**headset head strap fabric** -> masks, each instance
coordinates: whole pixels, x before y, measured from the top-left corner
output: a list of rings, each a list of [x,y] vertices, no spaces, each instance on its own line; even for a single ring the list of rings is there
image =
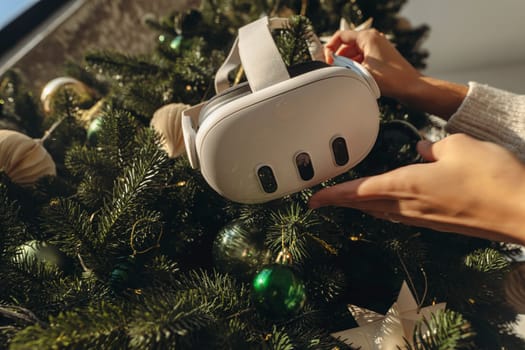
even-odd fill
[[[272,29],[286,28],[288,25],[288,18],[275,18],[269,19],[265,16],[240,28],[239,32],[230,52],[222,66],[218,70],[215,77],[215,89],[217,94],[225,90],[230,86],[228,78],[229,72],[240,64],[242,65],[252,92],[260,90],[290,78],[289,74],[271,34]],[[309,51],[313,60],[324,61],[323,47],[319,39],[315,33],[311,32],[307,38]]]

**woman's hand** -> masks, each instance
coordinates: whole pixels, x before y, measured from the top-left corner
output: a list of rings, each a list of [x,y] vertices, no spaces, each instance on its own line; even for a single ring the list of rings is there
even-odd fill
[[[333,63],[332,54],[336,54],[350,58],[362,64],[373,76],[380,88],[382,95],[398,99],[400,99],[402,93],[401,84],[405,86],[410,85],[415,83],[421,75],[397,50],[387,38],[381,33],[374,29],[366,29],[368,30],[356,31],[349,30],[336,32],[325,46],[325,57],[328,63]]]
[[[433,144],[428,141],[419,141],[418,150],[427,163],[409,165],[380,175],[358,179],[321,190],[313,195],[309,203],[311,209],[329,205],[349,207],[361,210],[377,217],[400,222],[408,225],[421,226],[443,231],[460,233],[487,239],[525,244],[525,165],[506,149],[492,143],[480,141],[463,134],[455,134]]]
[[[371,73],[379,87],[382,95],[393,98],[410,107],[448,119],[459,107],[466,95],[468,90],[467,86],[437,79],[423,75],[409,63],[383,34],[374,29],[369,29],[360,31],[349,30],[336,32],[325,46],[325,57],[328,63],[333,63],[332,53],[350,58],[360,63]]]

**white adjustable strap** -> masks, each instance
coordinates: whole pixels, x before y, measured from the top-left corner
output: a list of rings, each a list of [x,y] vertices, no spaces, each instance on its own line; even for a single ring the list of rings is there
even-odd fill
[[[256,91],[272,85],[290,78],[287,69],[275,44],[270,30],[276,28],[285,28],[288,22],[287,18],[275,18],[269,19],[265,16],[240,28],[239,33],[227,58],[217,72],[215,78],[215,89],[218,94],[229,87],[228,75],[230,71],[242,63],[249,84],[252,91]],[[313,60],[317,60],[324,61],[324,56],[322,44],[313,31],[308,38],[308,47]]]
[[[253,93],[264,88],[289,79],[289,74],[271,34],[267,17],[264,17],[240,28],[238,36],[239,36],[239,53],[246,77]]]

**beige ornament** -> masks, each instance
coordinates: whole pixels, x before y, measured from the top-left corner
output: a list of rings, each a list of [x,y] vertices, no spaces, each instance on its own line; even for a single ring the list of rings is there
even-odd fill
[[[13,130],[0,130],[0,170],[4,170],[11,180],[16,183],[22,185],[30,185],[34,183],[41,177],[47,175],[56,175],[56,168],[53,159],[43,146],[43,140],[33,139],[28,136]]]
[[[345,18],[341,17],[340,22],[339,31],[351,30],[356,31],[360,31],[372,28],[373,20],[372,16],[360,24],[356,26],[354,23],[349,23]],[[326,43],[330,40],[332,36],[331,35],[329,36],[322,36],[321,35],[320,40],[322,43]]]
[[[162,147],[167,153],[170,158],[175,158],[185,153],[185,147],[181,124],[182,112],[191,106],[179,103],[172,103],[159,108],[154,114],[149,125],[161,136]]]
[[[67,89],[76,96],[80,105],[91,104],[93,103],[96,95],[95,91],[80,81],[71,77],[59,77],[48,82],[43,89],[40,98],[44,111],[46,115],[53,113],[53,109],[54,99],[57,94],[64,89]]]

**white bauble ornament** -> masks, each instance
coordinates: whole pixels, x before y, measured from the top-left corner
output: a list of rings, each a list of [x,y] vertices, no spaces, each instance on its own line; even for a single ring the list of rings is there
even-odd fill
[[[0,130],[0,170],[4,170],[11,180],[16,183],[22,185],[30,185],[37,181],[40,177],[48,175],[56,175],[56,166],[51,156],[43,146],[42,141],[37,139],[33,139],[28,136],[13,130]]]
[[[149,125],[161,136],[162,147],[167,153],[170,158],[175,158],[185,153],[185,147],[181,124],[182,112],[191,106],[181,103],[172,103],[159,108],[154,114]]]

